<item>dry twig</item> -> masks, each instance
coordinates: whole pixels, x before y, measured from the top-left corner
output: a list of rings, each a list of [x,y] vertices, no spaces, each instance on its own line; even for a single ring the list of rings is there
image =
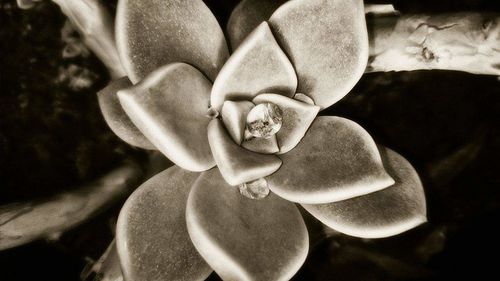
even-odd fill
[[[426,69],[437,69],[462,71],[477,74],[495,75],[500,76],[500,13],[477,13],[458,13],[427,15],[423,14],[417,15],[367,15],[367,22],[370,35],[370,60],[367,72],[384,71],[408,71]]]
[[[15,203],[0,207],[0,250],[11,248],[42,238],[48,238],[63,232],[83,222],[101,212],[118,200],[125,197],[133,191],[142,175],[141,169],[135,164],[127,164],[116,169],[93,182],[85,185],[75,191],[61,194],[47,200],[37,202]]]
[[[114,23],[112,18],[109,13],[99,0],[53,0],[61,9],[71,22],[78,30],[82,37],[85,43],[106,66],[108,69],[112,78],[119,78],[126,75],[120,61],[114,38]]]

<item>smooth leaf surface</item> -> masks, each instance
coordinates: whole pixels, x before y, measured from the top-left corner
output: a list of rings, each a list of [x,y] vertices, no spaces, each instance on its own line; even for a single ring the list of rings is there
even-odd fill
[[[262,94],[253,99],[254,104],[268,103],[272,103],[276,105],[281,109],[283,118],[281,128],[276,135],[279,146],[279,154],[285,153],[293,149],[300,141],[303,137],[319,111],[319,106],[312,105],[279,95],[273,94]]]
[[[216,19],[206,5],[200,0],[181,1],[177,0],[120,0],[117,7],[116,24],[116,36],[117,46],[122,63],[131,81],[136,83],[157,68],[170,63],[181,62],[189,63],[199,69],[213,81],[222,66],[228,57],[228,50],[224,35]]]
[[[275,10],[281,6],[287,0],[242,0],[234,9],[232,12],[227,25],[227,31],[231,47],[234,51],[248,35],[262,22],[268,20]]]
[[[222,120],[228,132],[233,139],[237,144],[241,144],[243,140],[244,136],[247,115],[254,106],[253,102],[247,101],[225,101],[222,108],[221,113]]]
[[[281,160],[277,157],[273,155],[269,155],[253,152],[239,146],[230,138],[223,125],[222,121],[213,118],[208,127],[208,137],[211,149],[216,163],[223,177],[229,184],[234,186],[246,182],[253,181],[271,174],[281,167]]]
[[[303,205],[305,209],[326,225],[336,230],[349,235],[366,238],[381,238],[399,234],[426,222],[426,202],[422,184],[417,173],[408,161],[403,157],[390,149],[382,148],[381,152],[383,156],[384,166],[391,176],[395,179],[396,183],[386,189],[362,196],[342,201],[327,204],[311,205]]]
[[[207,126],[210,119],[206,116],[208,107],[211,83],[202,73],[190,65],[182,63],[175,63],[159,68],[133,87],[119,92],[118,96],[125,111],[132,121],[147,138],[164,154],[173,162],[185,169],[192,171],[203,171],[209,169],[215,165],[207,139]]]
[[[300,93],[296,93],[293,98],[294,99],[311,105],[315,105],[313,100],[308,96],[304,94]]]
[[[192,185],[198,177],[199,173],[187,172],[176,165],[155,176],[140,186],[129,198],[121,210],[117,224],[116,243],[122,269],[126,280],[143,280],[154,281],[173,280],[186,281],[205,280],[212,271],[199,254],[190,241],[186,226],[185,212],[188,195]]]
[[[256,28],[232,55],[224,65],[214,83],[211,96],[211,106],[220,110],[225,100],[250,100],[260,93],[268,92],[290,96],[294,95],[297,85],[297,78],[293,67],[285,54],[278,45],[267,23],[264,22]]]
[[[312,204],[327,203],[343,200],[377,191],[394,184],[394,180],[384,170],[381,157],[375,143],[369,134],[360,126],[354,122],[341,117],[323,116],[315,119],[305,136],[297,146],[288,153],[280,155],[283,164],[277,172],[267,177],[270,189],[278,195],[293,202]]]
[[[98,100],[101,111],[106,122],[112,131],[119,137],[126,142],[134,146],[146,149],[154,150],[155,148],[151,143],[130,120],[120,104],[117,94],[118,91],[132,86],[132,84],[126,76],[109,83],[105,88],[98,92]]]
[[[279,148],[276,135],[274,135],[267,139],[254,137],[244,140],[242,143],[242,147],[251,151],[267,154],[273,154],[279,152]]]
[[[270,17],[269,24],[278,42],[290,59],[298,76],[298,91],[311,97],[317,105],[323,109],[338,101],[348,93],[357,82],[364,72],[368,58],[368,38],[363,4],[362,0],[296,0],[285,3]]]
[[[265,198],[258,200],[252,200],[240,194],[237,188],[229,186],[222,177],[218,169],[214,169],[204,172],[196,182],[189,196],[186,212],[188,231],[194,245],[209,264],[223,280],[237,280],[241,281],[258,280],[266,281],[281,280],[288,280],[293,276],[303,263],[308,253],[308,233],[304,222],[296,206],[272,194]]]

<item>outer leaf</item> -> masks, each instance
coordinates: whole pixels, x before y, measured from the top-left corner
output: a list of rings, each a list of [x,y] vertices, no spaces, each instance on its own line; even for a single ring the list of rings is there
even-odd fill
[[[334,203],[315,205],[303,205],[305,209],[328,226],[338,231],[354,236],[366,238],[380,238],[395,235],[413,228],[426,222],[426,210],[425,197],[421,182],[416,172],[409,162],[400,155],[393,151],[386,148],[382,148],[385,169],[395,178],[396,184],[383,190],[366,195]]]
[[[281,161],[277,156],[262,154],[250,151],[241,147],[234,142],[227,133],[221,121],[217,119],[213,119],[208,126],[208,139],[217,165],[224,178],[229,184],[234,186],[245,182],[249,182],[269,175],[278,170],[281,165]]]
[[[203,1],[199,0],[180,1],[176,0],[120,0],[117,8],[116,33],[117,47],[123,64],[132,82],[136,83],[152,71],[159,67],[169,63],[180,62],[188,63],[198,68],[213,81],[228,56],[227,45],[222,31],[217,21]]]
[[[368,57],[368,39],[363,4],[363,0],[294,0],[282,5],[271,17],[269,22],[277,41],[287,54],[295,68],[299,82],[298,91],[309,96],[322,108],[328,107],[339,100],[349,92],[364,72]]]
[[[129,198],[122,209],[118,219],[116,236],[117,248],[125,280],[146,280],[150,281],[177,280],[182,281],[204,280],[212,271],[197,252],[189,238],[185,222],[185,209],[190,188],[200,174],[186,171],[178,167],[173,166],[150,179],[138,188]]]
[[[325,116],[316,118],[303,139],[292,151],[279,156],[283,161],[281,168],[275,173],[267,177],[270,189],[278,195],[293,202],[312,204],[327,203],[343,200],[377,191],[394,184],[394,180],[384,170],[379,152],[375,143],[369,134],[360,126],[354,122],[340,117]]]
[[[268,20],[275,10],[279,8],[287,0],[242,0],[232,12],[228,22],[227,29],[230,45],[234,51],[246,37],[262,22]]]
[[[303,220],[296,206],[272,194],[262,200],[251,200],[241,195],[238,190],[228,185],[221,176],[217,168],[203,173],[196,182],[189,196],[186,213],[189,234],[195,246],[204,258],[223,280],[237,280],[241,281],[258,280],[268,281],[279,280],[289,280],[301,266],[307,256],[308,248],[308,234]]]
[[[232,55],[222,69],[213,86],[211,97],[211,106],[220,110],[225,100],[250,100],[258,94],[266,92],[281,94],[287,96],[293,96],[297,86],[297,78],[293,67],[285,54],[278,45],[267,23],[264,22],[255,29],[248,37],[245,41]]]
[[[283,117],[282,126],[276,135],[280,150],[279,154],[285,153],[293,149],[300,141],[303,137],[319,111],[319,106],[312,105],[279,95],[273,94],[261,94],[252,101],[256,104],[259,104],[269,102],[278,106],[283,111]]]
[[[123,77],[112,82],[97,94],[100,108],[105,120],[112,131],[124,141],[134,146],[141,147],[141,148],[154,150],[155,148],[151,143],[130,120],[123,109],[119,101],[117,94],[118,91],[133,86],[127,77]]]
[[[195,171],[204,171],[215,165],[207,139],[207,126],[210,119],[206,117],[211,84],[198,70],[191,66],[183,63],[177,63],[164,66],[155,71],[134,87],[120,91],[118,95],[123,108],[132,121],[153,144],[174,163],[188,170]]]

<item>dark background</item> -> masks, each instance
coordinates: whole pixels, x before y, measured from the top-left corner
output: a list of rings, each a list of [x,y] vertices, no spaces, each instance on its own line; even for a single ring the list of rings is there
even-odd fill
[[[396,237],[376,240],[359,239],[337,234],[313,247],[307,261],[294,280],[407,280],[479,279],[497,275],[499,239],[500,205],[500,128],[498,118],[500,111],[500,81],[495,77],[447,71],[417,71],[394,73],[375,73],[365,75],[350,95],[324,113],[343,116],[357,121],[370,132],[377,142],[395,149],[414,165],[422,178],[427,196],[429,223]],[[18,10],[14,1],[0,1],[0,204],[37,199],[66,191],[105,172],[128,157],[143,157],[142,153],[121,142],[107,127],[100,114],[95,93],[109,81],[106,70],[93,55],[83,53],[71,58],[63,58],[62,51],[76,35],[63,29],[65,18],[54,3],[46,0],[30,10]],[[100,256],[113,237],[112,229],[120,207],[120,203],[111,210],[65,234],[58,241],[40,241],[0,253],[0,280],[78,280],[82,269]],[[500,11],[498,1],[487,0],[391,1],[403,13],[466,11]],[[233,0],[206,1],[223,26],[237,1]],[[115,1],[106,1],[109,8],[114,9]],[[387,1],[367,1],[371,3],[382,3]]]

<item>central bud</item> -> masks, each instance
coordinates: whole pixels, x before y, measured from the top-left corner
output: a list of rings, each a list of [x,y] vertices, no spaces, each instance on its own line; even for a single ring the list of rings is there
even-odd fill
[[[269,139],[274,135],[281,129],[282,123],[282,111],[279,107],[272,103],[263,103],[258,105],[251,109],[247,116],[246,123],[246,128],[252,137]]]

